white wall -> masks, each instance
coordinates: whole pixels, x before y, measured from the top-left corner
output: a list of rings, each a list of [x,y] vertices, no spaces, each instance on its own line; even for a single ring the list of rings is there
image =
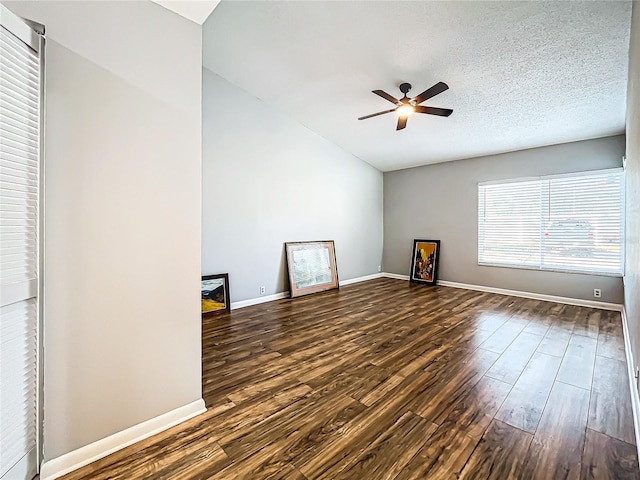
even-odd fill
[[[632,349],[636,363],[640,360],[640,194],[640,5],[634,1],[633,8],[631,32],[627,116],[627,137],[626,152],[627,156],[626,175],[626,258],[625,281],[625,305],[630,333]]]
[[[203,243],[202,269],[204,274],[228,272],[230,276],[230,292],[233,302],[258,297],[260,286],[265,286],[267,295],[288,290],[284,246],[286,241],[335,240],[339,278],[343,280],[376,273],[381,262],[382,238],[382,173],[342,150],[267,104],[245,92],[209,70],[203,69]]]
[[[621,278],[483,266],[477,265],[477,197],[477,182],[620,167],[624,153],[624,135],[616,136],[444,163],[384,173],[384,271],[406,275],[409,273],[412,242],[414,238],[429,238],[443,240],[439,276],[441,280],[581,299],[593,300],[593,288],[601,288],[603,302],[623,303],[623,287]]]
[[[4,2],[17,14],[47,25],[46,67],[45,270],[44,387],[44,443],[46,461],[201,398],[201,344],[199,307],[201,179],[201,27],[152,2],[57,2]]]

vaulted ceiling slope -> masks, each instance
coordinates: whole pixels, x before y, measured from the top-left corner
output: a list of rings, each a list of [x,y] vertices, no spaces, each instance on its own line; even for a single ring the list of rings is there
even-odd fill
[[[631,2],[576,2],[544,1],[462,2],[452,1],[300,2],[222,1],[203,26],[203,65],[243,89],[279,109],[333,143],[383,171],[624,133]],[[358,121],[358,117],[394,107],[370,91],[379,88],[399,98],[398,84],[411,82],[414,96],[439,81],[447,82],[450,89],[423,104],[454,109],[450,118],[413,114],[405,130],[397,131],[395,113]]]
[[[219,4],[220,0],[151,0],[154,2],[173,12],[198,24],[202,25],[214,9]]]

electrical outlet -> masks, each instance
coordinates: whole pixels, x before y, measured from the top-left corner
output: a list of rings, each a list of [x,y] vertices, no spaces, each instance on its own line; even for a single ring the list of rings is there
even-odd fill
[[[601,289],[596,288],[593,292],[593,296],[596,298],[601,298]]]
[[[265,287],[266,286],[260,286],[260,290],[259,288],[260,295],[264,295],[266,290]]]
[[[381,272],[382,269],[381,266],[378,266],[378,272]]]

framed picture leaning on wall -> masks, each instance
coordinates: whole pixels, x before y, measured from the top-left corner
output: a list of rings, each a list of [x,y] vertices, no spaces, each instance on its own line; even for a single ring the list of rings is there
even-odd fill
[[[322,291],[339,288],[334,241],[293,242],[287,242],[285,245],[291,293],[292,298]]]
[[[230,311],[229,280],[228,273],[202,276],[201,283],[201,290],[202,304],[201,312],[203,317]]]
[[[411,282],[426,284],[431,285],[436,285],[440,252],[440,240],[427,240],[415,239],[413,243],[410,278]]]

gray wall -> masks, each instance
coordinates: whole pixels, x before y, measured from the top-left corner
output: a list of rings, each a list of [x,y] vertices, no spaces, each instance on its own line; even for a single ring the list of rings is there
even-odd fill
[[[593,288],[601,288],[603,302],[623,303],[622,279],[618,278],[483,266],[477,265],[477,182],[572,172],[621,166],[625,145],[625,137],[617,136],[445,163],[384,173],[384,238],[383,263],[385,272],[409,274],[410,254],[413,238],[441,239],[442,243],[441,262],[439,268],[439,279],[456,282],[583,299],[593,300]]]
[[[382,238],[382,173],[342,150],[271,106],[248,94],[209,70],[203,68],[203,187],[202,270],[204,274],[226,272],[230,273],[230,288],[233,301],[259,297],[259,286],[266,286],[266,295],[287,291],[284,242],[335,239],[339,278],[343,280],[376,273],[381,262]]]
[[[46,461],[201,398],[201,341],[199,312],[201,179],[201,27],[150,2],[5,2],[15,13],[47,25],[46,71],[45,214],[46,219],[44,329],[44,448]]]
[[[630,47],[629,82],[628,87],[627,132],[626,197],[626,258],[625,281],[625,305],[633,354],[637,365],[640,352],[640,4],[634,1],[633,8]]]

